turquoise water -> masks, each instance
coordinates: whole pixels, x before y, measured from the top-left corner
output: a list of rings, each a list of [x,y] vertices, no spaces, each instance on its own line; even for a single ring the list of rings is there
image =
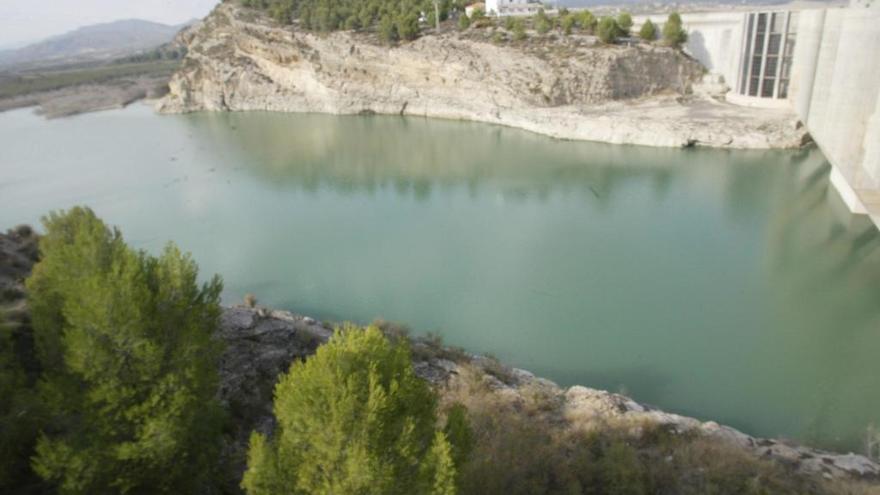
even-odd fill
[[[636,399],[676,412],[731,424],[755,435],[788,437],[839,450],[858,450],[867,424],[880,421],[880,237],[868,220],[848,215],[828,182],[829,168],[818,151],[768,152],[660,149],[559,141],[512,129],[471,123],[391,117],[346,117],[257,113],[156,116],[147,107],[140,106],[48,122],[23,111],[0,114],[0,226],[35,222],[49,210],[87,203],[109,222],[120,226],[131,244],[156,252],[169,239],[195,254],[204,274],[222,273],[230,303],[253,291],[264,304],[291,309],[320,319],[370,321],[378,317],[404,322],[419,332],[437,331],[449,343],[484,352],[558,382],[625,391]]]

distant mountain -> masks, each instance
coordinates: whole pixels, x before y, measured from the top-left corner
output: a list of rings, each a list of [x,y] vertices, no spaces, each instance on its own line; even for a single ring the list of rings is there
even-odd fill
[[[173,26],[144,20],[130,19],[82,27],[76,30],[16,49],[0,51],[0,66],[26,65],[31,66],[46,66],[67,63],[98,61],[131,55],[155,48],[171,41],[180,30],[188,24]]]

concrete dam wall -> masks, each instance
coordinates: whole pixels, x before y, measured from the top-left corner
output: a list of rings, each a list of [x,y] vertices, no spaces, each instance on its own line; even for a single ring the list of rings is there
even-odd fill
[[[854,0],[845,8],[688,13],[681,16],[689,37],[685,50],[704,65],[710,73],[722,77],[730,89],[726,101],[745,106],[785,108],[797,114],[832,165],[832,182],[851,212],[870,215],[876,224],[880,225],[880,2],[873,0]],[[647,19],[661,25],[667,19],[663,14],[635,17],[635,31]]]

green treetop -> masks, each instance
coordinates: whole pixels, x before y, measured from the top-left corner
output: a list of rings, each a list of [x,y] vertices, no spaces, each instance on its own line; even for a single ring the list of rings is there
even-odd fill
[[[581,29],[590,34],[595,33],[596,29],[598,23],[596,17],[588,10],[584,10],[578,14],[578,23]]]
[[[603,17],[599,22],[596,31],[597,36],[602,43],[611,44],[615,42],[620,31],[620,29],[613,17]]]
[[[656,26],[648,18],[641,27],[639,31],[639,37],[646,41],[652,41],[656,39]]]
[[[662,31],[664,42],[670,46],[679,47],[687,41],[687,32],[683,29],[681,17],[677,12],[673,12],[669,16],[667,21],[664,25]]]
[[[217,277],[204,286],[197,285],[197,267],[193,261],[170,244],[158,258],[128,248],[118,230],[111,230],[87,208],[75,208],[65,213],[53,213],[43,220],[47,232],[40,242],[41,258],[27,282],[34,334],[43,375],[39,391],[52,423],[37,442],[34,471],[64,494],[119,493],[191,493],[205,488],[216,462],[220,410],[215,400],[219,346],[211,337],[218,323],[221,282]]]
[[[365,330],[351,326],[340,329],[312,358],[294,364],[276,386],[274,408],[278,425],[271,439],[254,432],[251,437],[247,471],[241,484],[249,495],[374,493],[379,494],[429,494],[444,495],[456,493],[457,463],[462,462],[470,437],[460,413],[451,413],[445,433],[436,428],[436,398],[429,386],[414,374],[408,346],[403,342],[391,343],[375,326]],[[450,438],[462,442],[459,446],[450,445]]]
[[[619,28],[619,36],[626,37],[630,35],[630,31],[632,27],[633,23],[631,15],[627,12],[622,12],[618,17],[616,21]]]

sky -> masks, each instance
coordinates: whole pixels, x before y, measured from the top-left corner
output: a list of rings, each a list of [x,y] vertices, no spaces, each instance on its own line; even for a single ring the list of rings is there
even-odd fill
[[[204,17],[220,0],[0,0],[0,49],[18,46],[70,31],[82,26],[124,19],[144,19],[169,24],[179,24],[194,18]]]

